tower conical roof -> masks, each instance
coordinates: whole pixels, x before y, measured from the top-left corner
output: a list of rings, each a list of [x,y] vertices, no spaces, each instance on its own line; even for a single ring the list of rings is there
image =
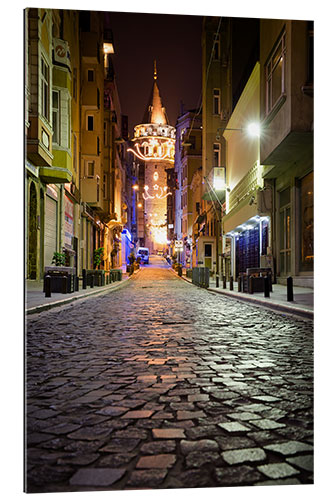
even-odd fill
[[[154,81],[149,100],[143,119],[142,123],[167,124],[168,124],[168,121],[165,109],[162,105],[162,101],[157,83],[157,78],[156,61],[154,61]]]

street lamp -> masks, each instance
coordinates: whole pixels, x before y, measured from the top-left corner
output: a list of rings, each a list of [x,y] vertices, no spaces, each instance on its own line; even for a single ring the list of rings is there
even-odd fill
[[[205,180],[209,186],[211,193],[212,191],[222,210],[222,206],[217,193],[229,189],[226,185],[225,178],[225,168],[221,167],[213,167],[213,185],[211,185],[209,179],[205,176]],[[216,211],[215,241],[216,251],[216,288],[220,287],[219,286],[219,275],[220,271],[219,267],[219,242],[221,230],[221,217]],[[215,201],[212,198],[211,196],[211,201]]]
[[[251,122],[247,127],[247,129],[246,129],[250,137],[260,137],[261,129],[260,124],[256,122]]]

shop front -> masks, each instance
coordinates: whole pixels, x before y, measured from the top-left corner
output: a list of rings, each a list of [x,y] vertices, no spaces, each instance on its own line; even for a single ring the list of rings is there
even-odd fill
[[[242,273],[246,273],[248,268],[258,268],[269,267],[273,270],[273,263],[269,244],[270,224],[270,218],[267,216],[262,217],[257,215],[247,220],[235,227],[231,229],[225,234],[227,245],[230,246],[231,264],[231,274],[235,279]]]

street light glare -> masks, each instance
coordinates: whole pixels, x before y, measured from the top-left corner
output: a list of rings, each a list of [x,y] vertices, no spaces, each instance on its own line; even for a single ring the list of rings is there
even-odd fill
[[[260,126],[258,123],[254,122],[253,122],[249,124],[247,128],[248,134],[253,137],[260,137]]]

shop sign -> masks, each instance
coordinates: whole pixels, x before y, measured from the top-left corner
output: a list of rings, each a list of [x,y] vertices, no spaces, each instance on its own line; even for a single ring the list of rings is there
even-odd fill
[[[70,69],[70,57],[69,46],[67,42],[63,40],[54,38],[54,60],[57,62],[69,67]]]
[[[68,196],[64,196],[64,210],[65,214],[64,231],[64,239],[65,247],[71,249],[72,247],[72,238],[74,235],[74,206],[73,202],[66,197]]]

